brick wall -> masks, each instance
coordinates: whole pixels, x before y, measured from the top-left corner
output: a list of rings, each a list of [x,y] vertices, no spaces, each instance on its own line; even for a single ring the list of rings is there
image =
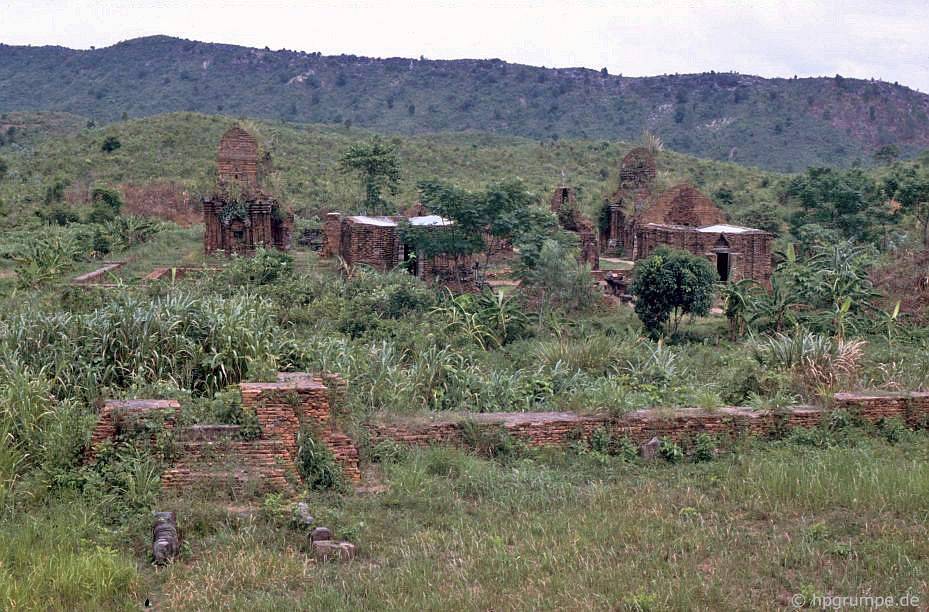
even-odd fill
[[[399,263],[400,255],[400,246],[396,226],[382,226],[356,222],[350,218],[342,220],[340,246],[342,258],[350,265],[365,264],[382,271],[387,271],[393,268]]]
[[[133,421],[149,419],[153,421],[163,421],[165,429],[175,429],[180,412],[180,404],[173,400],[107,400],[102,406],[98,414],[98,421],[92,433],[89,447],[86,453],[87,459],[92,459],[103,443],[116,437],[122,428],[131,426]]]
[[[617,417],[605,415],[580,415],[573,413],[490,413],[454,416],[428,422],[411,420],[382,423],[371,426],[370,441],[375,444],[386,439],[413,445],[447,444],[461,445],[465,443],[465,423],[470,421],[483,428],[503,427],[513,436],[530,446],[565,445],[577,440],[588,440],[595,430],[602,428],[641,444],[656,436],[685,444],[699,433],[728,436],[751,435],[765,437],[773,435],[785,428],[816,427],[831,410],[805,406],[796,406],[783,411],[758,411],[747,408],[727,407],[716,409],[639,410]],[[929,421],[929,392],[891,394],[841,393],[835,396],[835,409],[843,409],[873,423],[889,417],[897,417],[914,427],[925,427]]]
[[[705,195],[692,185],[683,183],[673,187],[662,193],[654,203],[637,215],[637,220],[641,225],[650,223],[683,225],[695,227],[726,223],[725,214]]]
[[[696,255],[707,256],[715,266],[717,251],[726,253],[730,256],[729,280],[734,282],[748,277],[765,285],[770,282],[772,267],[772,255],[773,235],[759,230],[753,230],[741,233],[713,233],[701,232],[694,228],[687,227],[649,224],[637,227],[635,239],[635,259],[647,258],[658,247],[665,246],[688,251]],[[723,238],[726,244],[720,243]]]
[[[182,490],[192,487],[237,491],[290,491],[299,478],[296,462],[298,452],[297,437],[303,423],[311,425],[342,467],[346,477],[353,482],[360,480],[357,451],[351,439],[338,430],[331,413],[330,399],[338,400],[345,393],[345,381],[333,374],[317,376],[305,373],[281,373],[275,383],[241,383],[242,410],[254,412],[262,430],[259,438],[252,440],[243,440],[238,437],[239,427],[227,425],[200,425],[176,429],[176,461],[162,474],[162,486],[167,489]],[[119,420],[124,413],[143,415],[167,411],[166,426],[174,429],[180,409],[178,402],[168,400],[136,400],[128,402],[107,401],[101,410],[88,455],[91,459],[99,445],[117,434]]]
[[[235,182],[254,189],[258,184],[258,148],[257,141],[245,130],[237,126],[227,130],[221,139],[217,156],[219,180],[228,183]]]

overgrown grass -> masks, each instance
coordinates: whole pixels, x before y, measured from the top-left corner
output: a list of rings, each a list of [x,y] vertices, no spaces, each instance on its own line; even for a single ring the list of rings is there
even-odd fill
[[[359,558],[349,565],[308,564],[300,534],[275,530],[255,519],[216,532],[193,544],[193,558],[169,568],[153,601],[169,610],[223,606],[235,608],[426,609],[771,609],[787,606],[791,593],[926,593],[929,551],[920,500],[929,485],[929,471],[918,467],[929,450],[925,436],[895,445],[863,438],[853,447],[804,448],[791,443],[739,448],[738,453],[710,463],[642,465],[597,454],[542,453],[511,462],[488,461],[450,449],[424,449],[384,468],[385,493],[315,499],[314,516],[359,543]],[[901,464],[915,468],[901,474]]]

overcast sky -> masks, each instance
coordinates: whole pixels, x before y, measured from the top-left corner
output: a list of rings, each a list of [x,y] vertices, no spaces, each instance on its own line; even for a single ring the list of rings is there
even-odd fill
[[[929,92],[929,0],[763,0],[690,2],[653,0],[503,2],[499,1],[441,2],[437,1],[301,2],[262,0],[115,1],[111,0],[0,0],[0,41],[9,44],[54,44],[77,48],[101,47],[139,36],[163,34],[198,40],[261,47],[385,57],[397,56],[441,59],[494,57],[514,62],[552,67],[607,67],[612,74],[639,75],[731,70],[765,76],[845,76],[882,79]]]

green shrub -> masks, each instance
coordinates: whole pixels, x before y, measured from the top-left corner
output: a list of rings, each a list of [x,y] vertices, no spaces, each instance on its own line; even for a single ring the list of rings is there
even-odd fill
[[[525,453],[526,448],[524,443],[513,437],[502,425],[494,426],[484,425],[468,419],[461,424],[462,436],[466,445],[472,448],[480,455],[501,460],[505,462],[516,458]]]
[[[717,442],[715,437],[706,433],[700,433],[695,437],[694,441],[692,457],[695,462],[704,462],[713,460],[716,456]]]
[[[342,471],[331,452],[322,441],[316,431],[305,425],[298,434],[298,445],[297,464],[301,475],[309,488],[315,490],[340,489],[345,485]]]
[[[684,459],[684,454],[680,446],[671,440],[661,439],[658,451],[659,456],[670,463],[678,463]]]

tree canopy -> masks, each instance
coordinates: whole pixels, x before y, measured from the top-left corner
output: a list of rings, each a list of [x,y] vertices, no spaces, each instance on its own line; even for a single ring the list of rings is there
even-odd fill
[[[793,179],[786,190],[787,197],[794,199],[801,208],[790,218],[791,230],[799,237],[805,227],[808,232],[810,227],[822,228],[835,234],[840,238],[850,238],[861,241],[873,241],[881,235],[883,229],[891,219],[892,213],[885,204],[876,181],[857,168],[845,171],[829,168],[809,168],[806,173]]]
[[[400,177],[400,165],[395,146],[376,136],[367,144],[354,144],[344,153],[339,162],[340,170],[345,173],[358,174],[365,195],[363,205],[366,213],[379,214],[393,212],[391,204],[382,198],[384,190],[395,196],[398,192]]]
[[[714,285],[718,278],[715,270],[708,260],[685,251],[661,247],[649,257],[639,261],[634,268],[634,279],[631,290],[636,297],[635,312],[651,336],[674,335],[677,331],[684,315],[706,315],[711,305]]]

